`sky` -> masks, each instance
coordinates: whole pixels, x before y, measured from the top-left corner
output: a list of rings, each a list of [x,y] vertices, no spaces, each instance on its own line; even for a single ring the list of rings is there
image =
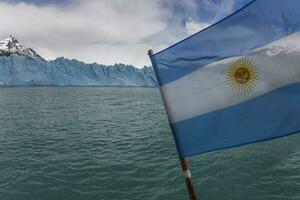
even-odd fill
[[[87,63],[95,63],[110,65],[117,63],[131,64],[139,68],[151,65],[147,53],[147,49],[152,49],[157,52],[181,40],[218,21],[250,2],[252,0],[0,0],[0,40],[12,35],[18,39],[20,43],[35,50],[43,57],[50,60],[59,57],[73,58]]]

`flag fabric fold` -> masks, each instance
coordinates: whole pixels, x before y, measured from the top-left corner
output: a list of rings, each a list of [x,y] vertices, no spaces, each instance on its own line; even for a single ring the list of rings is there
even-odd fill
[[[300,19],[300,0],[254,0],[243,8],[217,23],[166,49],[151,56],[151,60],[160,85],[160,89],[166,108],[180,158],[206,152],[272,139],[295,133],[300,130]]]

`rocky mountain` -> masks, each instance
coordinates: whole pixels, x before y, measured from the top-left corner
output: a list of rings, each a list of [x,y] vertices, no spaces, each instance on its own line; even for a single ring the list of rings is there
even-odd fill
[[[19,43],[17,39],[12,36],[11,36],[8,38],[0,41],[0,56],[8,56],[12,54],[16,54],[18,55],[25,56],[37,59],[44,60],[41,56],[36,53],[33,49],[24,47]]]

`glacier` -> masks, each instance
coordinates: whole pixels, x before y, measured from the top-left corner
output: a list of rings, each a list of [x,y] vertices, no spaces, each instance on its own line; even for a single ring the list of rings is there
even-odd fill
[[[153,87],[157,87],[157,81],[152,67],[144,67],[139,69],[131,65],[119,64],[108,66],[95,63],[89,64],[73,59],[69,59],[61,57],[57,58],[54,60],[48,61],[41,59],[36,59],[32,57],[22,55],[12,54],[8,56],[0,56],[0,86],[132,86]]]

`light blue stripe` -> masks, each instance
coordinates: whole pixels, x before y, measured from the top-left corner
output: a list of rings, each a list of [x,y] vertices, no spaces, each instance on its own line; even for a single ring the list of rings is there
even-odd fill
[[[247,55],[257,48],[263,46],[300,30],[300,0],[255,0],[239,11],[210,27],[176,44],[171,47],[156,54],[151,57],[152,62],[157,74],[160,85],[176,80],[187,74],[212,62],[220,60],[229,57]]]
[[[268,140],[279,137],[295,133],[300,131],[300,83],[297,83],[283,87],[248,101],[223,109],[196,117],[172,124],[171,127],[176,141],[179,154],[182,157],[241,145],[251,143]]]

